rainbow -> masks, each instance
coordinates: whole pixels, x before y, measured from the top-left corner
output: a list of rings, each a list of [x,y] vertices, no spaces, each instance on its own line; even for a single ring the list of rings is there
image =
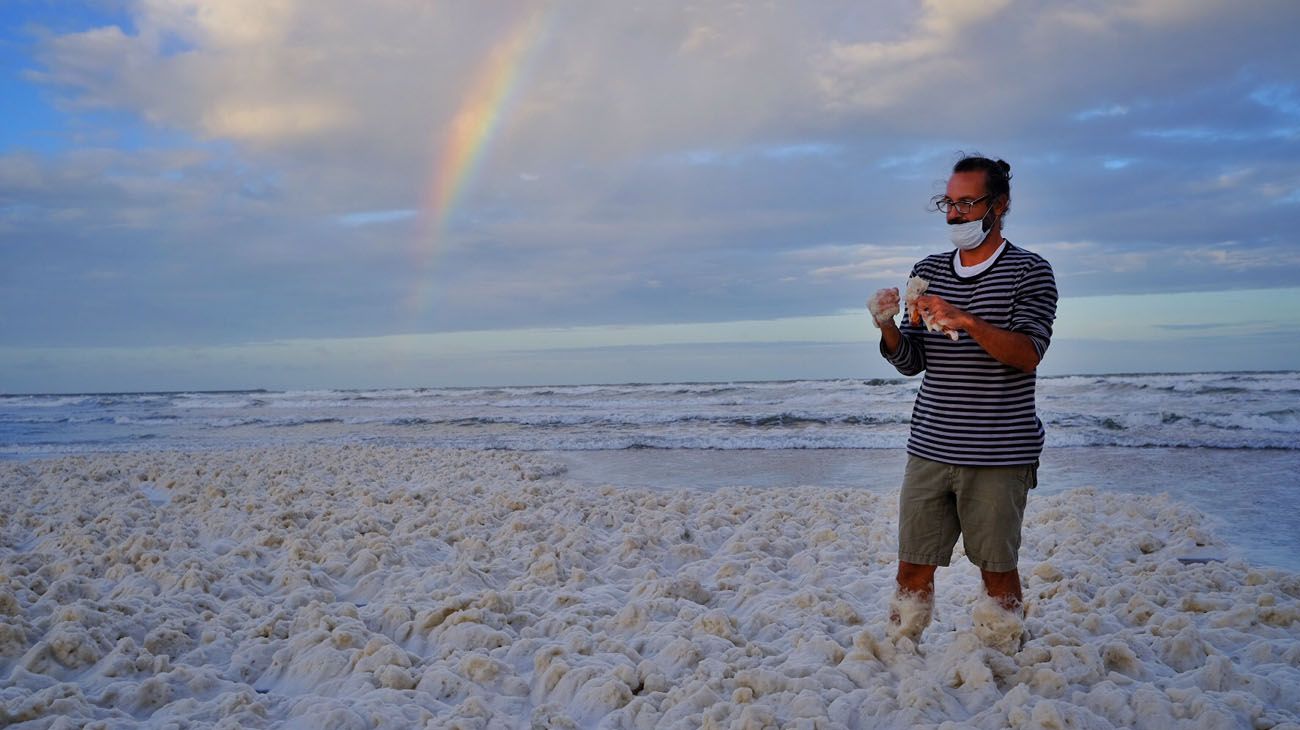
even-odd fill
[[[509,32],[488,54],[477,70],[457,111],[450,121],[434,159],[428,192],[423,199],[422,222],[416,253],[417,282],[408,300],[408,309],[414,317],[426,310],[432,295],[432,267],[445,238],[448,219],[479,168],[496,130],[509,107],[520,79],[545,38],[549,37],[550,13],[535,10],[512,27]]]

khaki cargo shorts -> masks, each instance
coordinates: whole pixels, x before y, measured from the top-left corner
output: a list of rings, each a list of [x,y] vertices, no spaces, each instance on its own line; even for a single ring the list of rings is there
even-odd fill
[[[900,497],[899,528],[899,559],[906,562],[927,565],[948,566],[958,535],[962,537],[967,557],[976,566],[989,572],[1006,572],[1017,568],[1023,517],[1028,490],[1037,485],[1037,464],[997,467],[956,466],[933,461],[909,454]]]

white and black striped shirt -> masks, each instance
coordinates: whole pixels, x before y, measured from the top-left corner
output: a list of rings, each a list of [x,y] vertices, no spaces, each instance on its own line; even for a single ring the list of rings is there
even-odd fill
[[[941,332],[927,332],[923,324],[914,327],[904,311],[900,349],[891,356],[881,342],[881,352],[904,376],[925,372],[914,406],[907,450],[911,454],[949,464],[975,466],[1018,465],[1036,463],[1044,445],[1044,430],[1035,408],[1036,377],[995,360],[963,330],[955,342]],[[1028,335],[1041,359],[1050,342],[1058,295],[1052,268],[1045,258],[1009,243],[989,268],[966,279],[955,271],[952,252],[931,255],[914,265],[912,274],[930,281],[927,294],[933,294],[995,326]]]

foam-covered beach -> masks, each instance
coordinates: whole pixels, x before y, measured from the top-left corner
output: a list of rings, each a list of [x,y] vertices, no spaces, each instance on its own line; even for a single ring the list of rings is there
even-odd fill
[[[1030,497],[1021,563],[1029,609],[1027,644],[1012,657],[985,649],[972,631],[971,615],[981,595],[977,571],[960,557],[939,575],[937,618],[916,650],[885,641],[884,618],[894,579],[896,494],[812,485],[706,490],[593,486],[567,481],[561,466],[535,454],[364,446],[296,446],[192,453],[154,452],[0,463],[0,726],[20,728],[125,727],[463,727],[1149,728],[1300,727],[1300,574],[1233,560],[1196,510],[1168,498],[1083,489]]]

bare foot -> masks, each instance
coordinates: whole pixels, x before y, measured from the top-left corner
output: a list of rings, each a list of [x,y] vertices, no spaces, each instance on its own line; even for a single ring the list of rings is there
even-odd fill
[[[1023,647],[1025,639],[1025,631],[1022,606],[1011,610],[1004,609],[996,600],[985,597],[976,602],[972,614],[975,634],[986,646],[1009,656],[1016,654]]]
[[[891,601],[889,622],[886,634],[891,641],[896,643],[902,638],[910,639],[914,644],[919,642],[922,632],[930,624],[933,613],[933,596],[922,597],[918,594],[899,591]]]

